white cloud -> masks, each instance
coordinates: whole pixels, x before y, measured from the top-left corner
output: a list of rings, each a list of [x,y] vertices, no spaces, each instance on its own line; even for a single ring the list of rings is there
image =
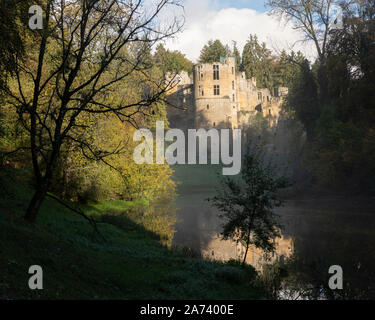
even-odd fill
[[[251,9],[244,9],[228,8],[220,9],[210,5],[212,2],[208,0],[187,0],[185,3],[185,18],[186,20],[183,32],[179,34],[173,39],[169,40],[165,45],[170,49],[175,50],[179,50],[187,55],[187,57],[195,62],[198,58],[202,47],[211,39],[220,39],[222,43],[232,45],[232,40],[237,41],[237,47],[241,52],[250,34],[257,34],[260,41],[266,42],[267,46],[276,53],[284,49],[290,51],[293,45],[293,50],[301,50],[311,59],[314,55],[313,47],[304,45],[300,42],[302,35],[291,28],[291,26],[280,22],[266,13],[261,13]]]

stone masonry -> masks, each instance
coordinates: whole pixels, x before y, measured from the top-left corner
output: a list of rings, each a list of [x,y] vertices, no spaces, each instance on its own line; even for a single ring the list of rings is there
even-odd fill
[[[176,80],[177,84],[168,94],[168,101],[167,112],[171,127],[175,127],[183,129],[194,128],[239,128],[245,126],[248,122],[251,115],[260,112],[268,119],[271,126],[277,122],[283,97],[288,93],[288,88],[282,87],[276,88],[272,95],[269,89],[265,88],[256,88],[256,78],[246,79],[245,73],[236,71],[236,62],[234,57],[222,57],[220,62],[201,64],[196,64],[193,69],[193,73],[190,77],[187,72],[182,72],[178,75]]]

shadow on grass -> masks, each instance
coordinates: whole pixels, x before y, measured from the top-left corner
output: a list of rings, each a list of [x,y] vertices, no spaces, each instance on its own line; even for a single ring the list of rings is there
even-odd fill
[[[137,216],[127,217],[136,206],[143,207],[139,204],[131,204],[124,202],[113,202],[97,203],[79,207],[87,214],[100,220],[99,228],[109,241],[104,242],[97,236],[87,221],[80,216],[70,211],[61,204],[52,199],[46,199],[43,204],[36,224],[29,224],[21,218],[34,190],[12,176],[12,170],[3,174],[0,169],[0,182],[4,184],[0,190],[0,203],[3,207],[11,209],[15,214],[6,213],[0,210],[0,254],[2,258],[0,262],[0,298],[5,299],[227,299],[256,299],[262,297],[262,292],[254,288],[248,281],[244,284],[243,279],[248,279],[242,270],[225,264],[197,259],[168,248],[157,241],[158,235],[133,221]],[[43,269],[44,290],[30,290],[27,285],[29,279],[28,268],[32,265],[40,265]]]

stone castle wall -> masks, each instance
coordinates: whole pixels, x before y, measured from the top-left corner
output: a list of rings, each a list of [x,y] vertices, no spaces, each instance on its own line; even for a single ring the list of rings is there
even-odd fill
[[[256,78],[246,79],[245,73],[236,71],[236,62],[234,57],[226,57],[215,63],[195,64],[192,77],[187,72],[183,72],[177,76],[177,85],[169,92],[168,97],[167,115],[172,127],[187,128],[237,128],[247,124],[250,116],[258,112],[262,112],[263,116],[269,119],[270,125],[274,125],[277,121],[280,111],[283,98],[288,92],[288,88],[276,88],[273,94],[266,88],[257,89]]]
[[[195,120],[195,127],[237,127],[238,100],[236,98],[236,92],[234,88],[232,88],[232,83],[236,83],[235,63],[234,59],[227,59],[229,60],[211,64],[198,64],[194,66],[194,78],[195,108],[196,115]],[[218,71],[218,79],[214,79],[214,68],[216,67]]]

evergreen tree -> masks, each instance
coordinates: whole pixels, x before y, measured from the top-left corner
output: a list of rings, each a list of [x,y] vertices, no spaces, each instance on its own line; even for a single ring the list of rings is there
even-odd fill
[[[273,69],[271,51],[267,48],[265,43],[259,43],[258,39],[256,35],[250,35],[249,39],[244,47],[243,51],[242,58],[241,70],[245,72],[248,79],[252,77],[256,77],[257,81],[257,86],[260,88],[269,88],[271,91],[274,86],[273,81]]]
[[[199,62],[204,63],[209,63],[218,62],[220,61],[220,57],[229,55],[228,54],[228,46],[227,48],[218,40],[212,41],[214,40],[209,40],[207,44],[205,45],[201,51],[200,55]]]
[[[300,70],[300,66],[303,62],[305,58],[300,51],[296,53],[293,51],[288,55],[284,49],[281,53],[279,58],[275,66],[274,75],[274,87],[286,87],[290,88],[292,85]]]
[[[241,56],[239,51],[235,45],[233,52],[233,56],[235,57],[236,61],[236,70],[238,71],[240,70],[241,60]]]

